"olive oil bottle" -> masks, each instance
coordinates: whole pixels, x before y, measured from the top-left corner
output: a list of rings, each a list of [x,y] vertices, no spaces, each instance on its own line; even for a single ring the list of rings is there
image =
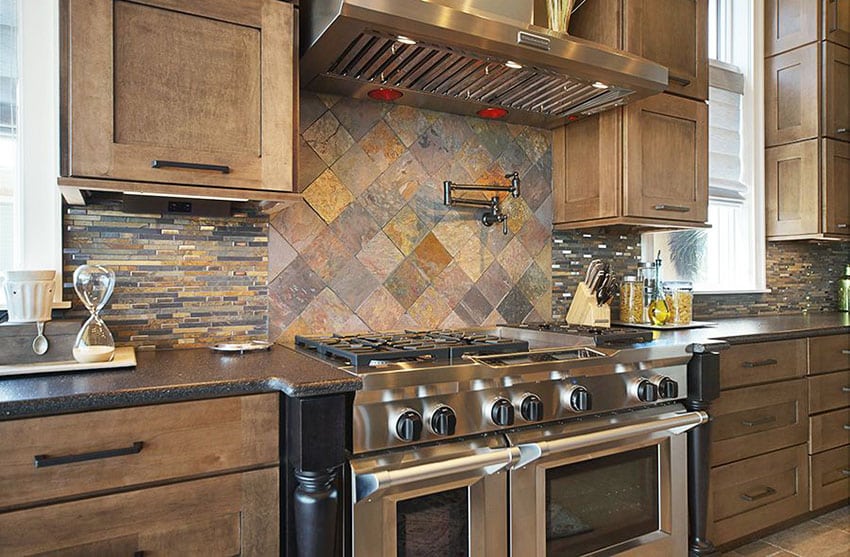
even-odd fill
[[[666,324],[670,317],[670,313],[663,292],[661,285],[661,266],[662,262],[660,249],[655,262],[655,282],[648,310],[648,315],[650,320],[653,325],[658,326]]]
[[[841,277],[838,282],[838,307],[839,311],[847,312],[850,311],[850,264],[846,265],[844,276]]]

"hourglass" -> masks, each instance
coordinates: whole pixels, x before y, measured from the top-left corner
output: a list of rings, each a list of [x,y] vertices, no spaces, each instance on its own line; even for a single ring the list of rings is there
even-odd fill
[[[99,314],[112,294],[115,283],[115,276],[113,271],[97,265],[82,265],[76,269],[73,275],[74,288],[78,296],[91,314],[82,327],[77,336],[73,349],[73,356],[79,362],[84,363],[103,362],[110,361],[114,354],[115,348],[113,336]]]

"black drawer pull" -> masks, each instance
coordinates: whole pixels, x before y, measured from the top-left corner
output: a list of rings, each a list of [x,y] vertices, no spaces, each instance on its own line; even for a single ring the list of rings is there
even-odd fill
[[[754,494],[746,493],[739,494],[742,500],[749,502],[751,502],[767,497],[776,493],[776,490],[768,486],[761,491]]]
[[[34,455],[34,464],[36,468],[40,468],[67,464],[100,459],[136,454],[140,453],[143,447],[143,441],[138,441],[133,443],[131,447],[118,448],[79,454],[53,457],[46,455]]]
[[[766,416],[758,418],[751,420],[744,420],[741,422],[743,426],[751,427],[768,424],[768,423],[772,423],[776,421],[776,417],[771,415],[772,416]]]
[[[133,557],[144,557],[145,552],[143,550],[139,550],[134,553]]]
[[[689,79],[671,74],[668,74],[668,82],[671,81],[675,82],[681,85],[682,86],[688,86],[691,82]]]
[[[762,360],[754,361],[746,361],[742,362],[742,367],[749,368],[762,367],[764,366],[775,365],[779,362],[775,359],[770,358]]]
[[[226,165],[221,165],[198,163],[176,161],[172,161],[155,159],[151,163],[151,168],[174,168],[211,171],[220,172],[223,174],[230,174],[230,167]]]
[[[690,211],[690,207],[664,204],[658,204],[653,207],[656,210],[661,211],[678,212],[685,213]]]

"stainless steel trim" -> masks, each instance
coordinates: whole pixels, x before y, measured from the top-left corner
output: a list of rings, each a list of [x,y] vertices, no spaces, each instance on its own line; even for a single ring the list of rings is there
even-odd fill
[[[551,47],[551,41],[549,38],[533,34],[523,31],[518,31],[517,36],[517,44],[528,46],[542,50],[549,51]]]

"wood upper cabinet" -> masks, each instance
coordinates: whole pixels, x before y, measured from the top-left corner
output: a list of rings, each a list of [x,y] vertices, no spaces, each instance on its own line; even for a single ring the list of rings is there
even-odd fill
[[[823,90],[823,104],[822,135],[845,141],[850,141],[850,49],[825,42],[823,52],[824,61]],[[850,0],[844,2],[850,4]]]
[[[846,0],[823,0],[825,7],[824,17],[825,23],[823,31],[823,38],[827,40],[850,48],[850,3]]]
[[[63,176],[228,189],[291,191],[293,187],[294,103],[295,18],[292,5],[275,0],[249,0],[235,3],[229,0],[63,0]]]
[[[596,0],[585,4],[571,16],[570,34],[624,50],[666,66],[669,72],[667,91],[701,100],[708,99],[707,24],[708,0]]]
[[[707,219],[708,193],[707,163],[708,151],[707,104],[669,94],[661,94],[635,102],[624,108],[612,110],[576,122],[553,131],[553,184],[555,204],[555,226],[562,229],[617,224],[652,226],[656,225],[685,227],[702,225]]]
[[[819,29],[821,18],[821,6],[824,0],[766,0],[764,7],[765,12],[764,17],[765,30],[764,41],[764,52],[765,56],[775,55],[818,40],[820,36]]]

